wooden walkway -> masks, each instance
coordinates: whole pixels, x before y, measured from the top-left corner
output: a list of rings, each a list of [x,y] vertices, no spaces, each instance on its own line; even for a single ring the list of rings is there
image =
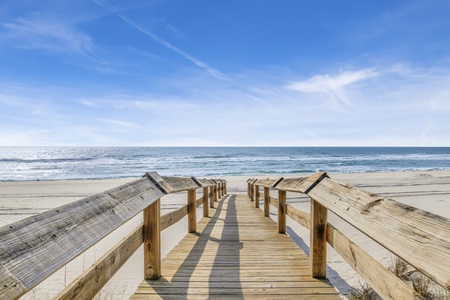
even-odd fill
[[[212,211],[212,218],[204,218],[197,224],[197,234],[189,234],[162,260],[162,278],[158,281],[143,281],[130,299],[213,299],[218,298],[231,299],[341,299],[333,286],[326,280],[313,279],[309,275],[309,259],[301,249],[286,235],[277,233],[277,225],[270,218],[264,217],[262,211],[253,207],[254,203],[250,202],[246,195],[228,195],[220,202],[216,203],[217,209]]]

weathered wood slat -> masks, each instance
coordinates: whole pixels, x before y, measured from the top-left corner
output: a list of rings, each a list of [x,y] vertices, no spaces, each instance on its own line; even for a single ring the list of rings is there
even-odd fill
[[[273,187],[276,183],[282,180],[284,178],[279,178],[281,179],[259,179],[254,183],[262,187],[269,188]]]
[[[169,184],[172,189],[171,193],[181,192],[182,191],[186,191],[199,188],[199,185],[191,178],[174,177],[162,176],[162,177],[167,184]]]
[[[306,193],[312,188],[319,182],[323,179],[328,177],[326,173],[322,172],[318,172],[308,177],[284,179],[278,183],[275,187],[279,190],[288,191],[293,192]]]
[[[81,299],[93,299],[94,297],[108,281],[121,267],[143,243],[143,222],[118,244],[103,256],[55,297],[55,299]]]
[[[0,229],[0,280],[3,284],[0,288],[0,298],[10,299],[18,297],[42,281],[61,267],[86,250],[98,241],[161,197],[163,193],[146,177],[107,191],[91,196],[28,218],[6,226]]]
[[[414,290],[372,257],[351,241],[339,231],[329,224],[327,225],[327,238],[328,242],[336,251],[363,279],[384,299],[424,299],[419,295]]]
[[[185,205],[178,209],[161,217],[161,230],[163,230],[171,226],[176,223],[180,220],[185,216],[187,215],[188,211],[188,207],[189,206]]]
[[[216,184],[215,183],[213,180],[207,179],[200,179],[196,178],[196,180],[200,183],[201,183],[202,188],[203,187],[210,187]]]
[[[288,204],[287,207],[287,215],[300,224],[306,228],[309,229],[311,228],[311,219],[310,214],[309,214],[298,209]]]
[[[360,230],[373,239],[444,287],[450,290],[450,264],[446,263],[450,261],[450,220],[419,209],[402,204],[390,199],[366,192],[356,188],[343,185],[325,177],[321,182],[308,192],[308,195]]]

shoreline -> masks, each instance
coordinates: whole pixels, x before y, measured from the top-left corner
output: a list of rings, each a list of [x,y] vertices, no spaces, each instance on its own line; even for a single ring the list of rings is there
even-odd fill
[[[450,170],[433,171],[372,172],[368,173],[328,173],[331,178],[342,183],[353,185],[363,189],[450,219]],[[32,215],[112,188],[139,178],[121,178],[116,179],[29,181],[8,181],[0,182],[0,227]],[[51,298],[76,277],[142,221],[141,213],[110,235],[47,279],[22,299]],[[102,290],[102,295],[109,295],[113,299],[127,299],[142,279],[142,246]],[[341,293],[348,294],[353,287],[359,287],[359,276],[329,247],[327,263],[328,277]],[[388,268],[393,256],[376,243],[372,241],[343,221],[337,218],[331,213],[328,221],[343,232],[357,244]],[[254,176],[223,176],[227,181],[228,193],[247,193],[247,178],[289,178],[306,176],[311,174],[266,174]],[[187,233],[187,218],[162,232],[162,254],[163,258]],[[305,252],[309,253],[309,231],[291,220],[288,220],[289,234]],[[161,207],[164,214],[186,203],[186,193],[164,196]],[[288,203],[304,211],[309,212],[309,198],[298,194],[288,193]],[[271,217],[276,219],[276,211],[272,210]],[[196,216],[201,219],[201,207]],[[272,196],[277,197],[275,190]]]

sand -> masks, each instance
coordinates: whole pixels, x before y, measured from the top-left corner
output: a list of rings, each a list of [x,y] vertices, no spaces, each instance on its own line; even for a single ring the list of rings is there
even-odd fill
[[[351,184],[371,192],[386,196],[398,201],[445,217],[450,219],[450,170],[446,171],[434,171],[381,173],[329,174],[332,179]],[[9,182],[0,182],[0,227],[32,215],[117,186],[135,179],[88,180]],[[141,222],[142,218],[138,215],[46,280],[26,295],[22,299],[50,299],[67,285]],[[143,273],[142,263],[143,259],[142,249],[139,249],[98,295],[98,299],[128,299],[142,279]],[[330,280],[342,294],[349,294],[354,287],[358,287],[360,280],[358,275],[329,246],[327,274]],[[357,244],[386,266],[392,265],[393,255],[339,218],[330,213],[329,221]],[[175,225],[162,232],[162,252],[163,257],[183,238],[187,230],[187,222],[186,218]],[[288,233],[307,254],[309,251],[309,231],[288,218]],[[176,195],[164,196],[162,203],[162,215],[186,203],[186,193]],[[246,182],[248,176],[242,177],[226,177],[229,193],[246,193]],[[288,203],[309,213],[309,199],[299,194],[288,193]],[[276,211],[271,208],[271,218],[276,219]],[[305,174],[286,175],[282,177],[299,177]],[[201,218],[201,207],[196,215]],[[254,178],[267,178],[267,176],[258,176]],[[281,176],[270,176],[270,178],[278,178]],[[274,190],[273,197],[278,196]]]

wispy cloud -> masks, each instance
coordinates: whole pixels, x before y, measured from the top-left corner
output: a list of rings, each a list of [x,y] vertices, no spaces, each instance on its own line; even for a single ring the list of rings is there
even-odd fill
[[[14,46],[23,48],[36,49],[53,52],[69,52],[86,55],[90,53],[93,47],[92,40],[88,35],[47,15],[41,15],[37,14],[30,18],[24,18],[20,17],[10,21],[1,23],[0,25],[5,32],[1,41],[10,40]]]
[[[105,123],[116,126],[126,129],[136,128],[140,126],[139,125],[135,123],[131,122],[118,120],[114,119],[110,119],[98,118],[97,120],[102,122]]]
[[[294,82],[288,85],[287,88],[307,93],[322,93],[326,95],[335,107],[340,107],[341,104],[352,105],[351,101],[348,97],[345,88],[350,85],[359,82],[378,76],[378,72],[371,69],[365,69],[357,71],[347,71],[335,76],[331,76],[327,74],[323,75],[317,75],[304,81]]]
[[[109,10],[122,20],[130,25],[143,34],[149,37],[158,43],[180,55],[194,64],[208,72],[208,73],[218,79],[224,80],[228,80],[227,76],[218,70],[210,66],[204,62],[179,48],[173,45],[152,32],[139,25],[130,19],[126,17],[120,13],[115,9],[97,0],[93,1]]]

